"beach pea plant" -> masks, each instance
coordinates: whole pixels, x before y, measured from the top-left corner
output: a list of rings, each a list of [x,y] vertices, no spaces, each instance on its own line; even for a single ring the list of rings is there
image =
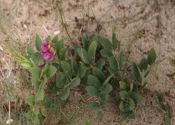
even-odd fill
[[[61,105],[68,97],[71,89],[74,87],[78,86],[80,83],[80,78],[77,70],[78,64],[77,66],[76,62],[73,57],[71,58],[66,57],[67,53],[67,49],[64,45],[63,41],[58,39],[57,36],[53,38],[49,37],[43,41],[37,34],[35,42],[36,48],[37,49],[34,49],[30,47],[28,48],[26,56],[24,56],[15,50],[13,51],[16,59],[21,65],[22,66],[29,71],[31,75],[32,87],[30,94],[26,100],[26,102],[30,107],[30,109],[28,113],[27,112],[27,117],[34,123],[32,124],[38,125],[42,124],[42,122],[47,115],[49,110],[54,104]]]
[[[87,91],[90,96],[96,96],[97,100],[89,105],[93,108],[105,108],[108,100],[110,96],[110,92],[113,91],[120,90],[118,91],[120,98],[119,107],[121,115],[126,119],[134,117],[134,110],[138,103],[142,98],[141,92],[147,84],[146,79],[150,71],[152,66],[156,60],[156,54],[154,48],[150,49],[147,53],[141,60],[139,63],[135,63],[128,59],[128,53],[122,50],[121,51],[120,42],[117,40],[115,32],[114,34],[113,32],[111,41],[105,37],[99,36],[84,37],[82,41],[82,47],[77,49],[79,56],[87,70]],[[90,48],[94,48],[94,53]],[[93,52],[93,56],[88,54],[90,54]]]
[[[68,99],[72,89],[78,86],[81,91],[86,91],[88,95],[94,97],[94,100],[90,102],[89,106],[94,109],[99,109],[98,115],[101,119],[103,115],[102,113],[103,109],[107,107],[108,101],[109,99],[120,100],[119,104],[118,104],[121,114],[124,118],[129,118],[134,115],[134,110],[137,105],[141,99],[142,95],[141,90],[147,85],[146,78],[148,75],[152,66],[155,62],[156,58],[156,54],[154,48],[147,52],[147,56],[143,57],[139,63],[135,63],[129,60],[127,52],[121,49],[120,44],[116,37],[116,35],[113,31],[112,40],[110,40],[103,36],[96,35],[84,36],[81,39],[80,45],[75,45],[69,48],[69,47],[64,45],[64,41],[57,37],[48,37],[45,39],[41,39],[37,34],[35,41],[35,48],[29,47],[28,46],[27,53],[24,55],[14,49],[13,54],[16,60],[20,63],[22,67],[26,69],[30,72],[31,83],[31,88],[30,93],[26,100],[26,102],[30,108],[28,111],[26,116],[32,121],[34,125],[39,125],[43,123],[49,112],[52,107],[56,105],[58,108],[62,105],[66,104],[66,100]],[[119,99],[115,99],[113,94],[118,95]]]
[[[109,94],[112,90],[112,86],[110,83],[110,81],[113,76],[114,75],[109,75],[105,68],[108,68],[106,67],[107,63],[107,59],[105,57],[104,58],[100,52],[103,50],[102,42],[103,43],[107,44],[103,41],[108,39],[99,40],[100,37],[94,36],[90,36],[92,37],[84,37],[82,41],[82,46],[76,48],[77,55],[78,55],[81,61],[80,64],[84,68],[86,72],[84,78],[86,81],[86,89],[89,96],[92,96],[97,97],[97,100],[93,102],[91,102],[90,107],[95,108],[105,108],[107,100],[108,100],[109,96]]]
[[[120,94],[121,101],[119,105],[119,108],[121,112],[121,115],[125,117],[125,118],[129,118],[134,116],[133,112],[135,108],[138,103],[142,98],[141,91],[147,84],[147,83],[145,80],[147,76],[150,71],[151,64],[152,66],[156,59],[156,55],[154,49],[152,49],[148,52],[148,56],[143,58],[142,59],[139,64],[133,63],[131,67],[132,73],[134,75],[134,79],[127,79],[130,77],[123,79],[121,79],[119,83],[120,87]]]

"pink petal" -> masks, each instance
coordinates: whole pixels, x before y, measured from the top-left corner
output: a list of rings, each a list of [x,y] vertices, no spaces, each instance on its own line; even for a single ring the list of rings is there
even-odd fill
[[[49,49],[48,45],[49,47],[49,45],[48,41],[43,41],[41,47],[41,51],[44,52],[48,51]]]

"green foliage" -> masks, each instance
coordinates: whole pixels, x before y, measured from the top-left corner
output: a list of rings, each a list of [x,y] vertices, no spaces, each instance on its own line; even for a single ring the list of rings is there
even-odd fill
[[[76,87],[80,85],[80,78],[78,77],[76,77],[72,79],[70,83],[71,88],[72,87]]]
[[[104,107],[106,104],[107,99],[108,101],[109,94],[112,90],[112,86],[108,83],[105,83],[105,80],[101,81],[100,81],[98,77],[96,76],[89,75],[88,78],[88,82],[87,91],[90,96],[94,96],[98,97],[99,100],[98,104],[99,108],[102,107]],[[97,105],[94,105],[94,107],[97,107]],[[93,104],[95,104],[94,102]],[[91,105],[92,107],[92,104]]]
[[[38,65],[38,63],[41,58],[41,54],[38,52],[32,52],[34,53],[30,53],[32,54],[30,55],[34,64],[37,65]]]
[[[90,105],[90,107],[95,108],[104,108],[109,97],[109,94],[112,90],[112,85],[110,84],[111,76],[106,77],[106,71],[104,70],[104,66],[108,63],[105,61],[107,61],[106,57],[112,56],[112,51],[111,53],[112,46],[111,42],[107,39],[103,37],[97,36],[95,36],[92,38],[91,39],[86,37],[86,41],[84,37],[83,45],[87,48],[81,47],[83,48],[79,47],[77,53],[77,54],[80,58],[82,62],[87,68],[86,72],[87,78],[87,85],[86,89],[89,96],[96,96],[98,100],[97,102],[92,102]],[[107,54],[109,51],[110,55]],[[103,52],[104,50],[104,54]],[[87,59],[86,57],[87,55]]]
[[[128,84],[128,83],[124,81],[121,81],[119,82],[120,86],[120,95],[121,101],[119,105],[119,108],[121,112],[121,114],[124,118],[129,119],[127,118],[132,118],[134,116],[134,112],[133,111],[135,108],[137,104],[141,99],[142,97],[137,89],[137,87],[132,84]]]
[[[94,63],[95,61],[96,54],[97,44],[94,40],[90,45],[88,49],[88,58],[90,63]]]
[[[148,53],[148,57],[147,58],[148,64],[152,65],[155,61],[156,59],[156,53],[154,49],[152,48]]]
[[[96,38],[98,42],[104,49],[111,50],[113,46],[110,40],[102,36],[97,36],[97,38]]]
[[[77,51],[78,54],[82,60],[85,64],[89,64],[89,60],[87,51],[86,50],[82,48],[78,48]]]
[[[98,77],[100,81],[104,81],[105,80],[105,76],[103,72],[101,71],[102,70],[96,67],[95,66],[92,70],[92,73],[93,75]]]
[[[148,74],[152,64],[154,63],[156,59],[156,55],[154,49],[151,49],[148,53],[147,58],[143,57],[139,64],[133,63],[132,66],[132,73],[134,76],[134,80],[126,78],[122,80],[119,82],[120,86],[120,95],[121,101],[119,105],[120,110],[123,117],[129,119],[127,118],[132,118],[134,115],[134,110],[137,104],[138,104],[142,97],[140,93],[141,89],[144,88],[147,83],[146,83],[145,79]]]
[[[38,51],[42,50],[41,49],[41,45],[42,41],[39,35],[37,33],[35,40],[35,45]]]
[[[117,38],[116,39],[116,35],[114,31],[113,30],[112,37],[112,43],[113,49],[118,49],[119,51],[120,47],[120,44]]]
[[[53,77],[56,73],[57,70],[55,66],[51,65],[48,65],[46,73],[47,78],[49,78]]]
[[[42,101],[44,98],[44,88],[47,82],[47,78],[45,77],[44,76],[44,80],[41,82],[37,91],[36,98],[35,96],[36,100],[37,101]]]
[[[53,61],[48,61],[43,59],[41,51],[42,40],[37,34],[35,42],[36,47],[36,51],[30,47],[27,52],[27,56],[26,57],[16,52],[16,57],[20,64],[30,72],[33,90],[26,100],[26,102],[30,107],[30,109],[26,116],[34,123],[32,124],[40,125],[47,116],[50,109],[53,105],[58,105],[58,107],[65,103],[67,99],[68,99],[72,89],[76,87],[80,88],[85,87],[88,95],[95,97],[94,101],[90,102],[89,106],[94,109],[98,109],[101,111],[97,113],[98,120],[102,120],[103,116],[102,110],[107,106],[108,99],[113,97],[109,96],[116,93],[115,89],[120,90],[116,92],[118,92],[120,96],[120,102],[119,107],[121,114],[124,118],[130,118],[134,116],[134,110],[137,105],[142,98],[140,90],[144,87],[146,83],[145,79],[149,72],[152,64],[155,62],[156,58],[155,50],[151,49],[148,53],[147,58],[144,57],[139,64],[135,63],[131,66],[130,62],[127,60],[127,56],[124,51],[120,50],[120,44],[117,38],[115,33],[113,32],[111,41],[105,37],[101,36],[91,35],[93,36],[86,36],[82,38],[82,46],[75,47],[69,51],[64,44],[63,40],[59,40],[57,36],[53,38],[49,37],[49,45],[54,51],[56,53]],[[119,89],[116,88],[119,86]]]
[[[33,67],[33,65],[32,61],[25,56],[20,52],[19,52],[13,48],[11,48],[11,53],[14,58],[24,69],[28,69],[28,70]]]
[[[98,77],[91,75],[89,75],[88,78],[88,85],[93,86],[96,88],[99,88],[101,85],[101,83],[99,79],[98,78]]]
[[[96,86],[88,86],[87,89],[88,94],[91,96],[98,96],[98,92],[99,93],[97,88],[94,87]]]
[[[133,66],[133,72],[136,79],[139,83],[142,83],[142,78],[141,73],[137,65],[134,63]]]
[[[41,71],[42,70],[38,67],[34,67],[36,66],[32,67],[33,68],[29,69],[29,73],[30,72],[32,77],[31,82],[32,80],[32,85],[37,89],[39,85],[39,79]]]
[[[114,72],[118,70],[118,63],[116,59],[115,60],[115,56],[114,58],[113,56],[109,58],[109,64],[110,70],[112,70]]]
[[[64,46],[64,44],[63,40],[59,40],[56,36],[52,41],[56,44],[55,45],[57,56],[59,60],[64,60],[65,59],[66,49]]]
[[[69,96],[70,92],[70,88],[68,87],[67,87],[63,89],[60,95],[59,95],[61,100],[66,100]]]
[[[112,52],[109,50],[104,48],[104,50],[103,48],[100,52],[103,57],[108,57],[112,56]]]
[[[35,105],[35,96],[33,95],[29,95],[27,99],[26,98],[26,102],[30,107],[31,105],[31,107]]]
[[[153,65],[155,62],[156,58],[156,54],[154,49],[152,48],[148,53],[147,58],[143,57],[139,64],[134,63],[132,67],[134,76],[137,81],[142,85],[146,84],[143,82],[145,82],[144,80],[147,76],[149,72],[149,70],[152,64]]]
[[[30,106],[31,110],[26,115],[33,123],[34,124],[38,125],[42,124],[43,118],[47,117],[48,111],[50,107],[52,102],[50,101],[53,99],[50,99],[47,92],[53,92],[53,94],[57,100],[61,101],[65,101],[69,96],[71,88],[78,86],[80,83],[80,79],[78,73],[76,65],[75,67],[76,60],[74,59],[70,60],[65,58],[66,54],[66,49],[62,40],[60,40],[56,37],[52,38],[54,39],[49,38],[49,41],[52,41],[52,44],[56,47],[54,47],[56,52],[57,58],[52,62],[48,62],[43,60],[42,58],[41,49],[40,51],[42,42],[39,36],[37,34],[36,38],[35,43],[37,50],[36,52],[31,48],[28,49],[28,57],[26,58],[20,55],[18,58],[23,61],[20,61],[21,65],[23,65],[24,60],[26,61],[31,60],[30,63],[32,63],[30,67],[31,68],[27,68],[31,74],[32,86],[34,86],[35,92],[35,94],[32,94],[27,98],[26,103]],[[51,89],[53,90],[54,87],[54,90],[55,91],[51,91],[47,89]],[[50,85],[52,83],[53,87],[47,87],[52,85]],[[55,79],[56,81],[53,80]]]

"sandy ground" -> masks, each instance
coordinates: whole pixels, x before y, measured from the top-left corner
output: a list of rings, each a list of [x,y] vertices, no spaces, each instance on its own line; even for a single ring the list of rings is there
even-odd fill
[[[117,36],[123,48],[127,49],[128,45],[131,50],[131,54],[130,58],[134,61],[139,61],[140,57],[144,55],[150,48],[154,47],[157,53],[159,64],[154,69],[149,77],[149,86],[152,90],[156,90],[171,93],[171,95],[175,95],[175,83],[166,75],[173,73],[175,70],[169,64],[169,58],[175,57],[175,0],[63,0],[65,1],[57,0],[0,0],[0,46],[4,47],[3,45],[10,35],[14,41],[20,38],[20,42],[22,42],[22,47],[32,44],[36,33],[40,34],[43,38],[49,35],[57,34],[60,38],[64,39],[67,45],[74,44],[78,42],[81,35],[85,33],[91,34],[94,33],[98,33],[106,36],[111,37],[112,26],[116,26],[116,30]],[[148,95],[145,95],[145,97],[136,110],[136,118],[126,123],[121,121],[112,104],[110,104],[112,108],[106,110],[103,122],[97,123],[93,112],[89,110],[83,115],[81,120],[77,120],[77,125],[81,125],[84,120],[89,118],[93,120],[95,125],[162,125],[162,118],[161,113],[158,112],[154,99]],[[175,100],[171,99],[167,99],[172,107],[174,115],[175,112]],[[14,83],[18,90],[22,88],[20,82]],[[3,86],[1,83],[0,90],[3,100],[5,96],[2,90]],[[25,89],[19,93],[15,93],[15,95],[21,96],[25,93]],[[2,121],[4,121],[4,115],[2,115]],[[175,116],[173,124],[175,125]],[[2,52],[0,56],[4,56]]]

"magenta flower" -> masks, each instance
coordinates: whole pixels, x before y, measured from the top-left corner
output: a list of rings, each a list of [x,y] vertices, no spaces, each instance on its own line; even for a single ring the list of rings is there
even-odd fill
[[[44,60],[49,61],[53,61],[55,57],[55,52],[53,48],[52,48],[50,43],[49,42],[45,40],[45,41],[42,42],[41,49],[42,55],[44,59]]]

